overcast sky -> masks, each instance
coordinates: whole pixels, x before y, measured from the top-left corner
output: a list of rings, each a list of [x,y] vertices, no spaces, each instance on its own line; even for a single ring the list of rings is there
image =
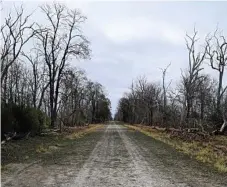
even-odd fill
[[[106,89],[112,104],[112,110],[114,114],[119,99],[128,88],[133,80],[134,80],[140,75],[146,75],[149,81],[161,81],[161,72],[159,68],[164,68],[171,62],[167,77],[168,80],[173,80],[172,86],[174,86],[180,77],[180,68],[185,69],[188,64],[188,58],[184,38],[186,32],[192,33],[195,24],[201,39],[201,41],[207,33],[214,31],[217,26],[227,32],[227,2],[131,2],[100,2],[88,1],[84,2],[70,1],[64,1],[71,8],[80,8],[82,12],[88,18],[84,26],[84,33],[91,42],[92,56],[91,60],[79,61],[74,60],[73,64],[86,70],[88,77],[94,81],[100,82]],[[26,1],[25,6],[27,12],[32,12],[41,3],[36,1]],[[12,2],[7,2],[3,4],[4,11],[2,17],[12,6]],[[40,13],[36,11],[32,18],[38,21],[43,21]],[[206,68],[206,73],[211,73],[213,77],[218,77],[211,68]],[[227,75],[226,73],[224,84],[227,85]]]

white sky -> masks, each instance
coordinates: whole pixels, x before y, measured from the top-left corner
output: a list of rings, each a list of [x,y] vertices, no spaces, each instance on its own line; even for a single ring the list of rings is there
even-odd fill
[[[171,66],[168,71],[167,80],[173,79],[173,88],[180,77],[180,68],[184,69],[188,64],[188,57],[184,38],[186,32],[192,33],[195,24],[201,39],[202,40],[207,33],[214,31],[217,25],[227,33],[227,2],[131,2],[117,2],[73,1],[63,1],[71,8],[80,8],[83,13],[88,18],[84,26],[84,33],[91,42],[92,58],[93,59],[79,62],[73,59],[72,63],[76,66],[85,69],[89,78],[102,84],[106,89],[112,104],[112,111],[114,112],[119,99],[131,84],[131,81],[140,75],[146,75],[150,81],[161,81],[161,72],[159,68],[165,68],[171,61]],[[40,1],[30,1],[23,2],[27,12],[30,13],[40,4]],[[10,1],[3,3],[3,11],[1,20],[11,8],[14,2]],[[43,23],[44,21],[39,11],[35,12],[32,18]],[[206,68],[206,73],[210,73],[214,77],[218,77],[214,70]],[[224,85],[227,85],[227,72],[224,78]],[[16,5],[20,4],[20,1],[16,1]]]

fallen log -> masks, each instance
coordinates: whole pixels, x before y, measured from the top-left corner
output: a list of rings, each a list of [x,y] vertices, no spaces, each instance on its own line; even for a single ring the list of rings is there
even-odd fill
[[[20,139],[26,138],[27,139],[31,132],[26,132],[28,133],[22,133],[18,134],[11,139],[15,140],[22,140]]]
[[[1,144],[5,144],[7,142],[11,140],[19,140],[24,139],[22,138],[28,139],[29,135],[30,137],[31,132],[17,134],[15,131],[14,133],[12,133],[4,134],[4,135],[6,139],[2,141],[1,140]]]
[[[1,144],[5,144],[8,140],[9,141],[14,138],[17,134],[15,131],[14,133],[12,133],[4,134],[4,135],[6,139],[2,141],[1,140]]]

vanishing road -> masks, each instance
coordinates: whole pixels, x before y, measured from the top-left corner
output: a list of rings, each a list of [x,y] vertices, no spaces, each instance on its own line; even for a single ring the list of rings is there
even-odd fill
[[[206,186],[206,187],[227,186],[227,176],[216,173],[210,168],[183,154],[175,151],[174,149],[163,143],[153,139],[137,131],[130,130],[123,126],[114,124],[110,124],[100,129],[77,140],[70,148],[59,150],[60,157],[53,158],[54,161],[37,163],[14,176],[2,182],[3,186],[54,186],[89,187],[113,187],[117,186],[130,187],[136,186],[157,187],[188,187],[197,186],[201,187]]]

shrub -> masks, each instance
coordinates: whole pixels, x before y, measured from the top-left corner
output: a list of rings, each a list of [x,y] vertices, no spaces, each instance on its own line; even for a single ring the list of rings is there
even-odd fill
[[[7,105],[3,103],[2,102],[1,109],[1,140],[3,140],[5,138],[4,135],[5,132],[12,132],[14,128],[15,123],[16,125],[16,120],[13,114],[12,109],[12,108],[8,106],[10,105]]]
[[[220,128],[223,122],[223,119],[220,111],[219,113],[215,112],[213,112],[215,113],[212,113],[209,120],[213,122],[214,126],[213,124],[214,128],[214,129],[219,128]]]
[[[31,132],[32,135],[36,135],[41,133],[43,129],[49,127],[49,119],[44,112],[35,108],[31,107],[23,106],[12,104],[11,105],[7,104],[3,104],[1,107],[2,111],[2,135],[6,132],[15,132],[22,133]]]

